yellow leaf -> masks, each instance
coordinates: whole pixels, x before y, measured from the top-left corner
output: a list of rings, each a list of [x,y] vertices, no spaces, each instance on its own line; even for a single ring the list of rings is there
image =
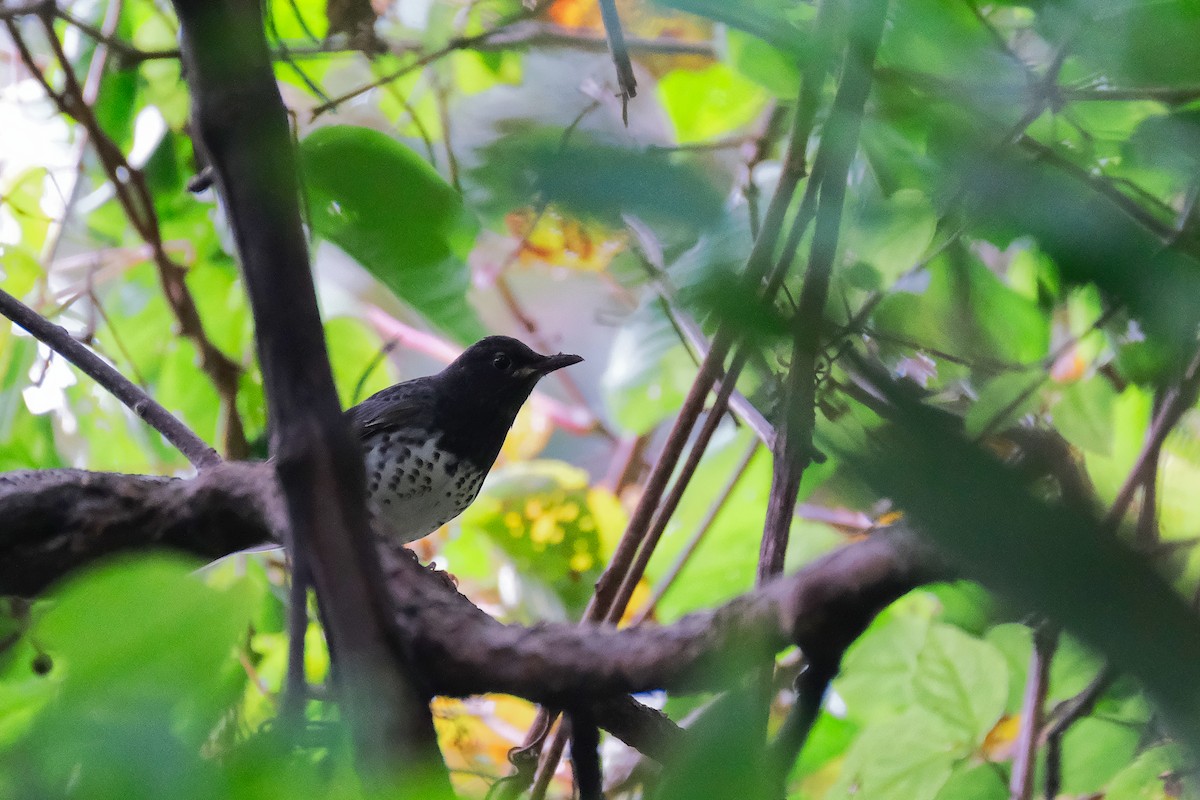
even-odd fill
[[[1019,733],[1021,722],[1021,714],[1011,715],[1005,714],[988,733],[980,749],[983,757],[989,761],[996,762],[1006,761],[1012,758],[1015,744]]]

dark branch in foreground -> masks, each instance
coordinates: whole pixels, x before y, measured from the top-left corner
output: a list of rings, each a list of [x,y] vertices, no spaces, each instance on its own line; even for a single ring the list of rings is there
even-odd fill
[[[898,526],[825,556],[795,573],[713,610],[693,614],[669,626],[644,625],[622,630],[596,625],[541,624],[528,627],[499,623],[412,559],[391,559],[387,565],[394,620],[421,675],[422,685],[432,694],[461,696],[491,692],[506,692],[559,708],[612,700],[620,695],[660,688],[696,691],[724,687],[761,661],[763,654],[794,644],[811,651],[845,647],[886,604],[915,587],[949,576],[948,570],[911,531]],[[30,587],[45,587],[73,568],[116,551],[168,546],[210,559],[270,538],[283,518],[283,505],[269,465],[229,463],[187,480],[60,470],[13,474],[0,484],[0,517],[8,521],[0,538],[0,594],[26,593]],[[596,711],[596,721],[603,725],[630,710],[619,705]],[[52,506],[59,506],[53,526],[41,521]],[[189,514],[209,514],[188,525],[184,522]],[[214,534],[223,531],[226,553]],[[61,561],[75,549],[70,565]],[[111,521],[96,529],[95,520]]]
[[[255,322],[257,348],[264,378],[271,432],[271,450],[288,512],[289,546],[298,575],[312,575],[330,646],[337,659],[339,698],[369,783],[383,779],[383,789],[407,769],[406,778],[448,795],[450,782],[441,765],[428,704],[410,679],[410,666],[390,627],[388,598],[369,532],[361,451],[342,416],[327,355],[300,212],[296,156],[265,39],[261,4],[255,0],[174,0],[182,30],[183,61],[191,92],[195,143],[208,157],[232,226]]]

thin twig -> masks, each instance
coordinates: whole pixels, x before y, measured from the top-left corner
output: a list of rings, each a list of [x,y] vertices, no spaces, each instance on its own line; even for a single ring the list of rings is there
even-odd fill
[[[1116,674],[1107,666],[1102,669],[1085,689],[1075,696],[1060,703],[1052,710],[1043,733],[1043,738],[1046,749],[1044,785],[1046,798],[1057,798],[1061,787],[1061,765],[1062,739],[1069,728],[1076,722],[1091,713],[1095,704],[1112,683]]]
[[[607,622],[615,624],[621,619],[632,596],[643,576],[656,547],[679,504],[726,410],[731,392],[746,361],[744,350],[739,350],[722,380],[716,398],[669,492],[664,496],[642,541],[638,553],[612,601],[606,617]]]
[[[456,36],[442,47],[424,54],[413,61],[370,82],[333,98],[313,108],[311,114],[314,119],[348,101],[437,61],[455,51],[474,48],[519,23],[537,14],[548,4],[548,0],[541,0],[531,8],[526,7],[508,20],[490,29],[471,36]]]
[[[614,0],[599,0],[601,15],[611,55],[616,71],[620,97],[622,102],[622,121],[628,127],[628,104],[630,99],[636,97],[636,82],[618,11]]]
[[[887,0],[863,0],[863,7],[853,15],[855,20],[846,53],[842,78],[821,141],[813,171],[820,177],[814,232],[808,267],[794,321],[793,345],[787,393],[785,423],[780,426],[773,451],[775,468],[764,528],[757,578],[760,584],[782,573],[788,535],[801,478],[807,466],[818,457],[813,446],[816,407],[817,371],[829,285],[836,256],[847,177],[857,146],[864,106],[871,87],[873,65],[887,11]]]
[[[1136,459],[1104,519],[1104,526],[1111,531],[1124,516],[1138,488],[1145,482],[1148,471],[1157,468],[1157,456],[1166,438],[1178,423],[1185,412],[1195,404],[1200,390],[1200,350],[1198,350],[1187,366],[1178,383],[1163,395],[1161,405],[1146,434],[1146,438]]]
[[[1015,754],[1009,786],[1010,800],[1032,800],[1037,751],[1041,732],[1051,664],[1058,643],[1058,630],[1047,623],[1041,623],[1033,629],[1033,644],[1022,706],[1020,729],[1015,745]]]
[[[653,590],[651,597],[630,624],[634,626],[641,624],[655,612],[657,606],[683,570],[709,531],[748,468],[760,445],[757,440],[752,440],[720,493],[710,506],[692,536],[679,554],[667,573]]]
[[[65,329],[47,320],[7,292],[0,290],[0,312],[90,377],[152,427],[158,431],[199,470],[221,463],[221,458],[213,449],[156,401],[71,336]]]

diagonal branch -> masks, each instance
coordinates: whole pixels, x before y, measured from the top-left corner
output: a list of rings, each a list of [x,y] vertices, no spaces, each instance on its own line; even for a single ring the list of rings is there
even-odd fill
[[[0,289],[0,312],[96,381],[111,394],[161,434],[185,456],[195,467],[203,469],[220,463],[221,459],[213,449],[167,410],[81,343],[77,341],[64,329],[46,319],[8,293]]]

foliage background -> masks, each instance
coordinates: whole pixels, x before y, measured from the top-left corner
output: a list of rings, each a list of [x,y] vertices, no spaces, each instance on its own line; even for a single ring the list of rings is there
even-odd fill
[[[379,3],[382,54],[331,30],[324,3],[276,0],[267,3],[281,89],[294,117],[330,354],[344,403],[437,368],[446,353],[491,330],[587,356],[524,412],[480,501],[458,521],[418,545],[496,616],[515,621],[578,618],[668,424],[694,378],[697,353],[720,320],[732,320],[755,350],[738,388],[769,421],[779,420],[791,311],[804,274],[797,264],[779,301],[763,307],[735,284],[773,187],[805,57],[845,37],[846,17],[820,23],[814,6],[765,0],[621,5],[640,84],[625,125],[595,6],[562,0],[529,10],[508,1]],[[967,435],[983,440],[1017,424],[1054,429],[1067,442],[1101,509],[1138,478],[1126,536],[1190,598],[1200,575],[1193,549],[1200,461],[1194,411],[1182,414],[1145,473],[1131,474],[1153,418],[1193,355],[1199,297],[1196,224],[1200,17],[1187,0],[995,3],[893,0],[852,169],[828,315],[832,328],[816,438],[830,459],[806,473],[787,559],[793,568],[886,520],[893,505],[852,466],[884,426],[853,394],[836,358],[847,341],[927,390],[927,401],[960,417]],[[74,332],[226,454],[259,453],[266,420],[248,313],[222,212],[211,192],[186,191],[196,169],[172,15],[165,3],[64,3],[53,23],[60,59],[33,16],[7,13],[52,87],[74,69],[95,115],[93,128],[64,116],[5,39],[0,94],[0,235],[2,286]],[[279,558],[257,554],[206,568],[161,556],[107,565],[71,580],[28,609],[15,602],[0,668],[0,791],[94,796],[358,796],[333,709],[314,701],[315,739],[300,757],[272,761],[255,746],[275,708],[285,649]],[[917,592],[890,608],[852,649],[788,787],[793,798],[1006,798],[1037,621],[1024,607],[965,582]],[[751,588],[773,467],[748,425],[723,423],[651,561],[631,613],[667,622]],[[115,401],[6,323],[0,326],[0,470],[57,466],[182,475],[187,463]],[[1179,797],[1184,758],[1135,682],[1115,679],[1064,736],[1059,773],[1064,796]],[[533,717],[524,703],[501,696],[437,704],[443,747],[464,793],[482,794]],[[1046,708],[1079,696],[1101,674],[1103,659],[1064,633],[1051,663]],[[203,331],[187,326],[162,288],[162,256],[180,265]],[[96,156],[97,133],[124,153],[126,174]],[[152,207],[125,200],[128,168],[143,178]],[[328,668],[314,627],[308,671],[319,682]],[[825,130],[834,81],[820,93],[814,145]],[[698,698],[656,697],[679,720]],[[238,367],[235,381],[222,381],[209,347]],[[697,531],[703,538],[680,572],[673,567]],[[614,742],[605,751],[610,768],[632,757]],[[565,767],[552,791],[570,791]]]

